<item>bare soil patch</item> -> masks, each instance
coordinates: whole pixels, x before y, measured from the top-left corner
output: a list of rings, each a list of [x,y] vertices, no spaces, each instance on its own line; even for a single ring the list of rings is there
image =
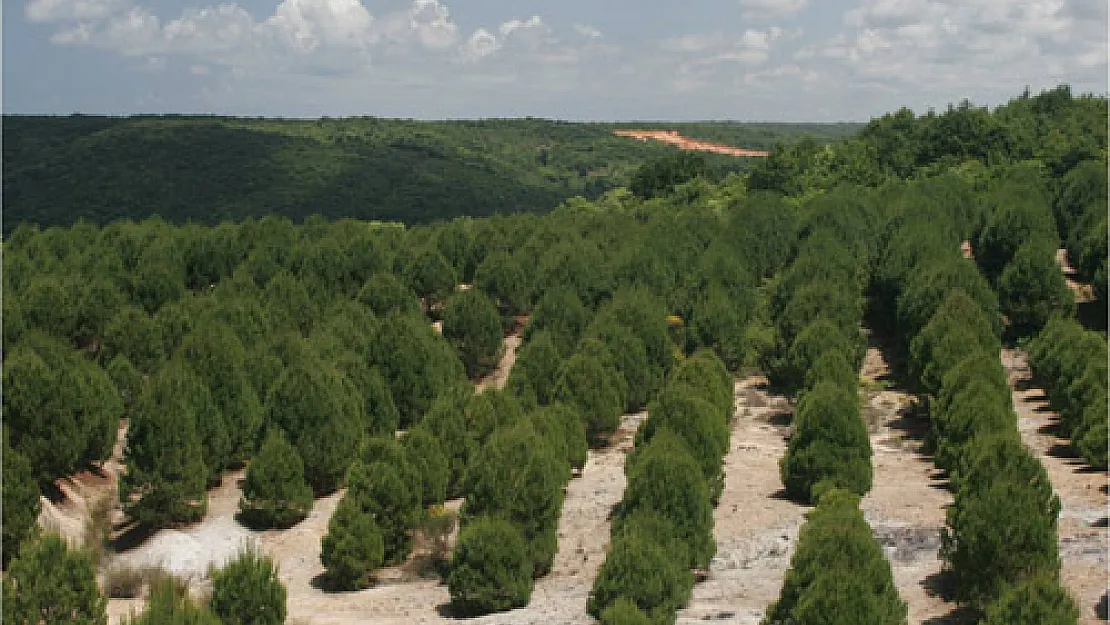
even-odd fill
[[[766,151],[745,149],[713,142],[685,137],[674,130],[613,130],[614,135],[633,138],[643,141],[654,140],[674,145],[680,149],[684,150],[703,151],[720,154],[743,157],[766,157],[770,154]]]
[[[778,464],[786,449],[787,419],[794,409],[785,397],[769,395],[766,380],[763,376],[750,376],[737,381],[734,386],[735,412],[729,451],[724,460],[725,483],[714,517],[714,533],[718,552],[710,564],[708,578],[695,586],[690,604],[678,614],[678,623],[714,622],[757,625],[770,604],[778,598],[797,534],[808,508],[783,498]]]
[[[1108,505],[1107,490],[1107,472],[1092,469],[1078,456],[1070,452],[1067,439],[1057,436],[1059,417],[1049,407],[1043,390],[1035,386],[1025,354],[1018,349],[1002,349],[1001,358],[1011,385],[1021,438],[1045,467],[1052,485],[1062,504],[1058,525],[1062,582],[1082,609],[1081,624],[1100,623],[1097,607],[1107,594],[1108,538],[1107,521]]]
[[[922,449],[920,416],[914,414],[915,397],[904,389],[889,384],[890,368],[882,351],[873,343],[867,350],[861,372],[862,387],[861,398],[865,414],[870,416],[869,426],[874,474],[873,489],[862,499],[861,506],[875,536],[889,559],[899,595],[909,604],[908,623],[949,623],[956,605],[947,602],[932,590],[943,566],[939,557],[940,531],[945,523],[945,507],[952,502],[952,495],[945,489],[931,458]]]

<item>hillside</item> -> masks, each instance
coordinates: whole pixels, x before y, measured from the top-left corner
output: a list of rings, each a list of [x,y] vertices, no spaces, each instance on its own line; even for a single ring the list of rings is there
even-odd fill
[[[522,212],[543,213],[576,194],[595,199],[606,190],[627,184],[632,172],[645,161],[674,152],[674,148],[611,136],[616,124],[582,124],[534,119],[427,122],[369,118],[306,120],[274,120],[209,117],[3,117],[3,195],[6,233],[22,222],[67,226],[82,217],[98,223],[159,215],[177,224],[192,221],[207,223],[276,214],[299,221],[310,214],[417,223],[446,218]],[[687,136],[761,150],[805,136],[821,142],[844,137],[859,127],[851,125],[705,123],[672,125]],[[749,160],[715,155],[707,163],[718,174],[747,169]]]

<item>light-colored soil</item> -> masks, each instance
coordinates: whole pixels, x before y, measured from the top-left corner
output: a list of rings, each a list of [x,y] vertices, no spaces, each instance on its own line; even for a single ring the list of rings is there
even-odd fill
[[[744,149],[708,141],[684,137],[674,130],[614,130],[613,135],[634,138],[643,141],[654,140],[674,145],[680,149],[685,150],[702,151],[733,156],[754,157],[766,157],[770,154],[765,151]]]
[[[933,591],[943,564],[939,556],[940,532],[945,523],[945,507],[952,499],[930,457],[922,452],[922,438],[927,422],[911,413],[914,397],[905,390],[891,385],[889,367],[881,350],[872,345],[867,350],[861,372],[863,414],[869,428],[874,474],[872,490],[862,499],[861,506],[874,534],[888,556],[899,595],[908,603],[908,623],[943,623],[956,606],[945,601]]]
[[[330,518],[342,496],[342,491],[317,500],[309,517],[291,529],[251,532],[233,520],[241,493],[239,486],[242,471],[226,475],[220,487],[209,492],[209,513],[202,522],[177,530],[163,530],[132,550],[111,556],[113,562],[134,566],[159,564],[191,582],[194,595],[203,596],[211,587],[206,577],[209,565],[217,565],[233,555],[243,545],[253,543],[275,559],[288,593],[289,623],[304,625],[346,625],[358,623],[392,624],[456,622],[443,612],[450,599],[445,585],[434,579],[421,579],[415,572],[415,558],[403,566],[381,570],[377,586],[358,592],[335,593],[322,590],[318,581],[324,569],[319,561],[320,543]],[[608,448],[590,451],[585,468],[568,484],[559,527],[559,546],[552,573],[537,581],[528,607],[467,621],[478,623],[531,623],[548,625],[592,623],[586,612],[586,600],[609,544],[609,514],[621,498],[625,486],[624,465],[626,454],[632,449],[634,433],[646,417],[644,413],[625,415]],[[510,335],[500,368],[485,381],[488,386],[505,384],[520,338]],[[114,599],[109,602],[110,623],[120,623],[130,612],[142,610],[142,600]],[[426,552],[418,535],[416,557]],[[453,500],[447,506],[457,511],[462,500]]]
[[[1073,293],[1076,303],[1083,303],[1092,301],[1095,299],[1093,287],[1092,285],[1076,281],[1076,272],[1069,262],[1067,251],[1066,249],[1057,249],[1056,260],[1059,265],[1064,275],[1066,284]]]
[[[480,392],[490,387],[501,389],[506,385],[512,368],[515,363],[517,352],[521,344],[522,340],[519,334],[514,334],[504,338],[501,358],[496,369],[488,375],[479,380],[476,385],[476,390]]]
[[[708,578],[695,586],[690,604],[679,613],[678,622],[690,624],[711,620],[716,623],[758,624],[770,604],[778,598],[797,534],[808,508],[783,498],[778,464],[786,449],[786,440],[792,408],[786,398],[769,395],[766,390],[767,380],[761,376],[751,376],[735,382],[735,419],[732,425],[730,448],[724,463],[725,478],[724,486],[714,517],[714,534],[717,544],[717,554],[710,564]]]
[[[1062,582],[1082,609],[1082,624],[1100,623],[1095,608],[1107,593],[1108,541],[1107,521],[1108,501],[1106,490],[1108,479],[1107,472],[1094,470],[1068,448],[1068,441],[1053,434],[1053,427],[1059,419],[1048,406],[1043,390],[1032,386],[1031,373],[1024,353],[1015,349],[1003,349],[1001,357],[1013,390],[1013,399],[1022,439],[1044,465],[1054,489],[1062,504],[1058,525]]]

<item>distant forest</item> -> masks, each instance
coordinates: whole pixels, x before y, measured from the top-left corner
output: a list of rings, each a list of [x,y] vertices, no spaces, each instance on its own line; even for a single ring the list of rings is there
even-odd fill
[[[24,221],[43,225],[69,225],[82,218],[102,225],[117,219],[141,219],[156,215],[175,223],[195,222],[207,224],[275,214],[300,222],[309,215],[418,223],[461,216],[547,212],[574,195],[594,199],[610,189],[627,185],[633,173],[643,162],[673,153],[673,147],[612,136],[617,127],[674,128],[688,136],[757,149],[769,149],[778,143],[792,144],[804,136],[823,144],[849,136],[863,126],[852,124],[743,124],[734,122],[602,124],[528,119],[431,122],[372,118],[293,120],[182,116],[103,117],[78,115],[66,117],[3,116],[3,201],[5,234]],[[716,177],[751,168],[753,160],[707,154],[706,167]]]

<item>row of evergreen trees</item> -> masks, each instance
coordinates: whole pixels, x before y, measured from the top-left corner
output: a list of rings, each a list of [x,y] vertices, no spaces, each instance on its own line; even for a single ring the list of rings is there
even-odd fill
[[[593,584],[586,610],[603,623],[673,623],[676,611],[688,602],[694,581],[692,569],[706,569],[717,548],[713,538],[713,508],[721,489],[723,459],[728,450],[733,401],[732,380],[722,361],[710,352],[700,352],[681,362],[667,379],[656,400],[649,405],[647,418],[636,435],[636,448],[628,457],[625,469],[628,485],[612,517],[610,549]]]
[[[769,607],[763,622],[769,625],[784,623],[905,623],[907,608],[894,586],[891,568],[859,508],[859,498],[872,488],[871,443],[860,412],[858,371],[866,349],[860,330],[875,233],[876,205],[870,196],[841,190],[805,204],[806,215],[796,258],[783,273],[772,298],[777,340],[777,357],[769,363],[771,381],[798,397],[789,444],[780,466],[786,493],[798,501],[817,504],[802,528],[779,599]]]
[[[807,503],[817,501],[822,492],[837,486],[863,496],[871,488],[872,476],[870,440],[860,415],[858,395],[858,371],[865,351],[860,326],[863,310],[863,293],[868,275],[871,204],[863,198],[854,198],[845,193],[836,193],[808,202],[797,256],[780,277],[771,300],[779,357],[770,363],[771,381],[799,397],[789,446],[781,462],[782,479],[788,496]]]
[[[958,244],[964,232],[929,215],[927,197],[904,204],[911,213],[891,220],[892,233],[878,274],[886,277],[884,296],[897,298],[883,307],[894,319],[912,383],[928,401],[931,427],[929,440],[935,452],[935,462],[948,473],[955,495],[942,536],[941,552],[955,598],[992,622],[1001,622],[1028,609],[1053,616],[1044,622],[1073,622],[1078,612],[1058,583],[1059,566],[1055,523],[1060,508],[1043,467],[1021,442],[1008,383],[999,358],[1002,317],[993,289],[971,260],[960,258]],[[911,248],[894,250],[890,246],[906,243]]]
[[[1091,465],[1103,469],[1107,468],[1107,340],[1102,334],[1082,328],[1075,320],[1060,316],[1052,318],[1042,330],[1028,345],[1028,358],[1036,380],[1045,389],[1051,406],[1060,415],[1063,432],[1071,438],[1072,445]]]

